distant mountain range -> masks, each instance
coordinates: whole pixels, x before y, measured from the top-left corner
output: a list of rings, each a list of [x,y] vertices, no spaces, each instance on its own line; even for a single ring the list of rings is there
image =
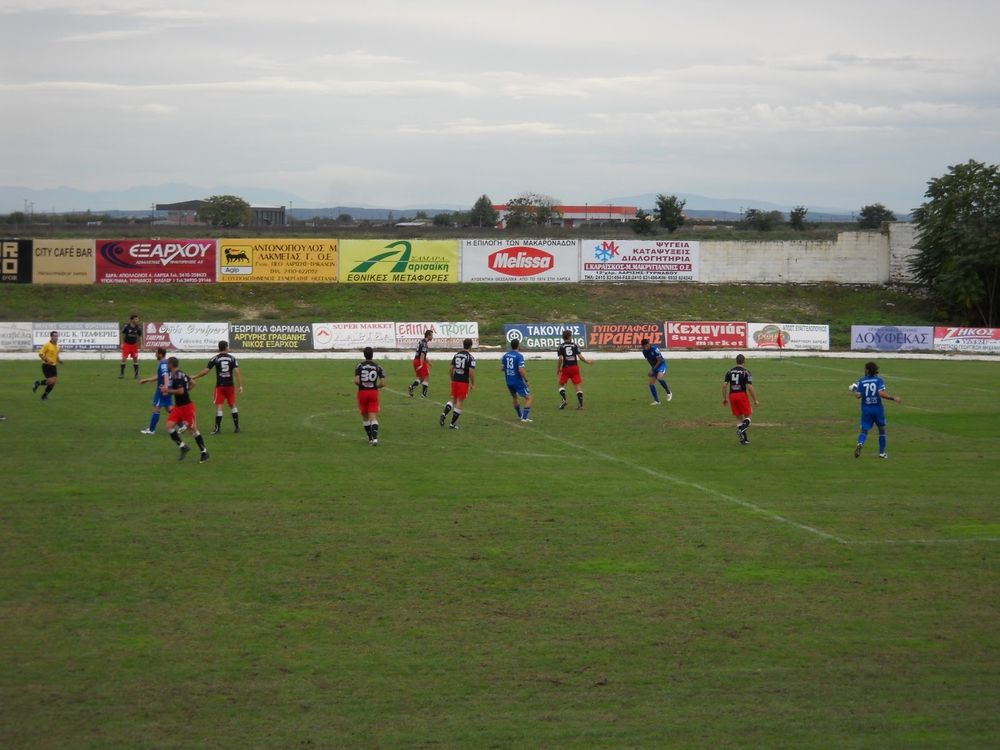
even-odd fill
[[[238,194],[253,205],[268,206],[291,206],[294,219],[333,218],[347,213],[357,220],[383,220],[405,216],[411,217],[418,211],[424,211],[428,216],[460,210],[467,210],[470,206],[455,205],[386,207],[326,206],[286,191],[228,186],[200,187],[182,183],[168,183],[154,186],[139,186],[117,191],[89,191],[68,187],[37,190],[15,186],[0,186],[0,213],[28,210],[37,214],[91,211],[126,216],[147,216],[153,204],[179,202],[221,194]],[[741,212],[750,208],[787,213],[794,207],[755,199],[722,199],[686,193],[673,193],[687,202],[684,210],[693,218],[737,221]],[[809,206],[808,220],[846,222],[855,219],[855,212],[849,209],[814,206]],[[646,193],[637,195],[610,198],[590,205],[633,205],[652,212],[657,194]],[[896,212],[901,221],[908,219],[907,212]]]

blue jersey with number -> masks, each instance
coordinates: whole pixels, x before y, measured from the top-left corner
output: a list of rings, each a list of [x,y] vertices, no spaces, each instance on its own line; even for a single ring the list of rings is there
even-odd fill
[[[507,385],[520,385],[524,382],[519,371],[524,365],[525,361],[523,355],[518,351],[512,350],[505,353],[501,360],[501,367],[504,373]]]
[[[858,392],[861,396],[862,411],[869,411],[882,412],[884,409],[880,392],[884,391],[886,386],[882,378],[878,376],[867,376],[860,378],[857,382],[857,386]]]

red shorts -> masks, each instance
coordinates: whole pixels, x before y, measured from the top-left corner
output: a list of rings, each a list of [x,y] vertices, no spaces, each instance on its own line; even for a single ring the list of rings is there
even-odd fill
[[[123,343],[121,347],[122,360],[132,357],[134,359],[138,359],[139,347],[138,343],[133,344]]]
[[[214,402],[216,406],[222,406],[225,402],[231,407],[235,406],[236,398],[235,387],[230,385],[231,386],[216,386],[214,393]]]
[[[367,414],[376,414],[380,412],[379,390],[375,389],[365,389],[357,391],[357,398],[359,410],[362,415]]]
[[[566,382],[571,380],[576,385],[580,385],[582,382],[579,365],[574,364],[563,367],[560,371],[559,376],[559,385],[563,386]]]
[[[729,394],[729,399],[731,408],[733,415],[738,417],[743,416],[752,416],[752,410],[747,392],[735,392]]]
[[[456,381],[451,381],[451,395],[452,399],[462,400],[464,401],[468,396],[470,385],[468,382]]]
[[[177,424],[184,422],[190,425],[196,423],[196,405],[192,402],[184,405],[176,405],[170,410],[168,418],[168,423]]]
[[[429,377],[430,366],[429,361],[425,359],[415,358],[413,361],[413,365],[416,377],[422,379]]]

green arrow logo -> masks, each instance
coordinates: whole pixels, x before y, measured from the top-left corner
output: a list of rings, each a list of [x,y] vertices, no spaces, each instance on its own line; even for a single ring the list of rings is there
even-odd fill
[[[364,273],[370,271],[373,266],[377,263],[386,261],[401,252],[392,248],[403,247],[402,254],[396,262],[391,271],[393,273],[401,273],[405,272],[411,255],[411,242],[404,240],[399,240],[391,243],[385,246],[388,251],[374,256],[362,262],[352,269],[351,273]]]

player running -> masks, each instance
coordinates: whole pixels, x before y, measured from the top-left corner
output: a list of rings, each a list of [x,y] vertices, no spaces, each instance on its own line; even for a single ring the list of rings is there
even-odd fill
[[[565,385],[567,381],[572,381],[575,387],[578,404],[577,410],[582,410],[584,406],[584,395],[582,389],[582,378],[580,373],[579,362],[590,363],[580,351],[579,347],[572,339],[572,332],[565,329],[562,333],[563,343],[558,347],[557,368],[559,379],[559,394],[561,399],[560,410],[567,408],[567,399]]]
[[[462,406],[468,395],[470,389],[474,387],[476,361],[471,352],[473,342],[470,337],[463,340],[463,350],[453,356],[449,370],[451,381],[451,399],[445,404],[444,409],[439,419],[439,424],[443,427],[449,412],[453,412],[450,427],[452,429],[458,429],[458,421],[461,415]]]
[[[426,330],[423,338],[418,344],[413,361],[413,365],[415,374],[415,379],[408,388],[409,395],[412,399],[414,390],[419,384],[421,387],[421,394],[424,399],[428,397],[430,365],[428,358],[429,348],[429,344],[433,337],[433,330]]]
[[[145,378],[138,381],[140,385],[151,382],[156,382],[157,386],[153,396],[151,417],[148,428],[139,432],[145,435],[154,435],[160,417],[161,408],[166,408],[169,412],[172,405],[172,395],[162,393],[162,386],[169,389],[170,373],[166,357],[167,351],[161,347],[156,350],[157,368],[156,376]]]
[[[178,460],[183,461],[190,449],[181,439],[179,427],[180,423],[186,423],[200,450],[200,464],[209,460],[209,454],[196,422],[196,406],[191,398],[190,393],[197,383],[179,368],[179,360],[175,357],[170,357],[167,361],[169,378],[168,384],[159,386],[163,395],[173,395],[175,404],[168,416],[166,428],[171,439],[179,446],[180,452]]]
[[[656,387],[657,380],[665,391],[667,402],[671,401],[673,396],[671,389],[665,379],[665,374],[667,370],[667,364],[659,348],[651,343],[648,338],[642,338],[641,343],[643,356],[650,365],[649,378],[649,389],[654,400],[651,405],[657,406],[661,404]]]
[[[139,315],[133,314],[129,317],[129,322],[123,327],[122,332],[121,358],[119,379],[123,379],[127,360],[130,356],[133,361],[133,367],[134,379],[139,379],[139,366],[138,361],[140,340],[142,335],[142,329],[139,323]]]
[[[363,349],[364,361],[357,365],[355,372],[354,382],[358,389],[357,394],[357,400],[363,423],[370,445],[378,446],[379,426],[378,416],[380,408],[379,390],[385,386],[385,374],[381,366],[373,361],[373,350],[370,346]]]
[[[737,427],[737,433],[740,443],[744,445],[749,443],[748,431],[751,421],[752,409],[750,405],[748,395],[753,398],[754,405],[759,405],[752,382],[751,372],[744,366],[745,358],[744,354],[737,354],[736,359],[736,366],[727,371],[723,383],[723,405],[727,405],[727,397],[733,414],[740,421]]]
[[[50,394],[57,382],[58,378],[57,365],[62,364],[58,342],[58,331],[50,331],[50,340],[40,348],[38,355],[42,362],[43,379],[34,381],[33,388],[34,393],[42,385],[47,386],[41,397],[41,401],[47,401]]]
[[[209,360],[205,368],[194,376],[193,379],[201,378],[214,369],[216,373],[216,387],[214,393],[214,401],[216,408],[215,423],[212,435],[220,434],[223,412],[223,404],[228,402],[234,426],[234,433],[240,433],[239,411],[236,405],[236,394],[242,394],[244,389],[241,373],[238,362],[228,351],[228,342],[223,340],[218,342],[219,353]]]
[[[879,369],[875,362],[871,361],[865,364],[865,375],[849,387],[856,398],[861,400],[861,418],[860,431],[854,453],[855,458],[859,458],[865,444],[868,432],[873,425],[878,426],[879,457],[885,459],[887,455],[886,421],[883,400],[890,400],[901,404],[901,398],[897,396],[892,396],[887,393],[884,380],[878,375]]]
[[[501,370],[504,374],[507,387],[513,399],[513,404],[519,419],[522,423],[531,423],[530,413],[532,398],[525,369],[525,361],[523,356],[519,351],[519,340],[515,339],[510,342],[511,350],[505,353],[501,359]],[[524,404],[523,409],[519,398],[524,398]]]

